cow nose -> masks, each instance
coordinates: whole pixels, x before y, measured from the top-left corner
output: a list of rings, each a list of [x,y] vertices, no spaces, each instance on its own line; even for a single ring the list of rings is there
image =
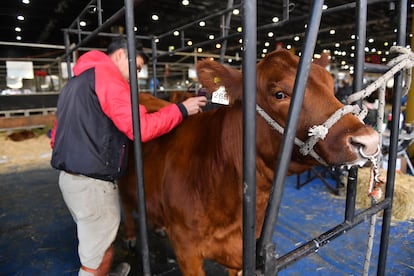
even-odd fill
[[[374,131],[373,130],[370,134],[354,136],[350,137],[350,144],[355,147],[358,151],[362,151],[364,155],[368,156],[372,156],[378,153],[379,137],[378,133]]]

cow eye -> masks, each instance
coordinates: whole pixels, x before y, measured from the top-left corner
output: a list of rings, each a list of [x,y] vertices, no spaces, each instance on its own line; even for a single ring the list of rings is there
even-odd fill
[[[286,94],[284,92],[280,91],[279,91],[274,94],[274,95],[276,99],[280,100],[286,98]]]

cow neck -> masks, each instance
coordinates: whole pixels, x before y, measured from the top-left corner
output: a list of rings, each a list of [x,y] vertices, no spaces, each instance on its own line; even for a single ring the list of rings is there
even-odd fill
[[[327,135],[331,127],[344,116],[349,113],[351,113],[355,115],[362,120],[362,119],[366,114],[366,110],[361,111],[358,105],[345,105],[332,114],[323,124],[310,127],[308,131],[308,135],[309,137],[306,142],[304,142],[295,136],[294,142],[300,149],[300,153],[305,156],[308,155],[312,156],[316,160],[323,165],[328,166],[327,162],[319,155],[315,152],[314,147],[319,140],[323,140]],[[283,135],[285,129],[272,118],[258,105],[256,105],[256,111],[273,129],[277,131]]]

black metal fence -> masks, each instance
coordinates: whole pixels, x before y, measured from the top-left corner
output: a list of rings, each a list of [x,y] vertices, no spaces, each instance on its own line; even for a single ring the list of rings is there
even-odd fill
[[[249,146],[255,144],[255,106],[256,100],[254,94],[244,93],[243,118],[244,123],[243,136],[243,182],[239,185],[244,185],[243,204],[244,223],[243,228],[243,275],[275,275],[279,271],[301,258],[314,252],[331,240],[336,238],[380,211],[384,210],[377,275],[384,275],[388,245],[393,197],[395,173],[387,173],[387,184],[384,200],[369,208],[355,215],[357,168],[351,168],[348,179],[346,205],[344,221],[328,231],[286,254],[282,256],[276,257],[275,246],[271,241],[271,236],[278,218],[278,214],[288,168],[288,162],[280,162],[275,169],[275,177],[261,237],[256,244],[255,233],[255,147]],[[374,1],[361,0],[323,11],[324,0],[314,0],[310,14],[305,41],[296,78],[287,124],[279,156],[279,160],[290,158],[307,79],[321,20],[324,13],[336,12],[341,8],[355,8],[356,18],[356,50],[354,82],[354,91],[361,89],[364,70],[367,10],[368,4]],[[256,64],[256,32],[260,29],[265,29],[270,26],[257,26],[256,0],[244,0],[241,6],[244,13],[243,20],[243,35],[244,47],[243,64]],[[143,183],[141,144],[139,140],[135,140],[135,147],[138,194],[142,259],[143,267],[143,275],[150,275],[149,254],[147,238],[147,229]],[[125,14],[127,35],[129,43],[128,51],[133,54],[135,47],[135,42],[134,25],[134,0],[125,0],[125,7],[115,14],[89,35],[75,47],[70,48],[69,33],[74,30],[65,30],[65,43],[67,47],[66,58],[69,65],[71,52],[95,36],[99,35],[103,29]],[[399,20],[397,31],[397,45],[405,46],[408,0],[397,1]],[[393,120],[391,130],[388,171],[395,172],[398,140],[398,120]],[[138,99],[137,94],[138,90],[136,74],[131,73],[131,83],[134,124],[134,134],[139,137]],[[402,77],[400,73],[395,76],[392,113],[394,119],[399,117],[401,106]],[[244,66],[243,77],[244,91],[256,89],[256,66]],[[153,42],[153,67],[157,60],[157,48]],[[130,72],[136,72],[136,63],[130,58]],[[288,10],[286,10],[281,25],[289,22]],[[283,0],[285,8],[289,6],[289,0]],[[181,48],[182,50],[193,48],[199,45]],[[143,39],[153,39],[149,37],[139,37]],[[206,43],[212,43],[217,42],[214,40]],[[226,36],[219,39],[225,40]]]

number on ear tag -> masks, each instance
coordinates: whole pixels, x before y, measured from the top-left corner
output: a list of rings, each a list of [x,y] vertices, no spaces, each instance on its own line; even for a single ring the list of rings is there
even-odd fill
[[[229,100],[228,96],[227,91],[226,91],[224,86],[220,86],[217,90],[212,93],[212,102],[215,103],[225,105],[229,105]]]

